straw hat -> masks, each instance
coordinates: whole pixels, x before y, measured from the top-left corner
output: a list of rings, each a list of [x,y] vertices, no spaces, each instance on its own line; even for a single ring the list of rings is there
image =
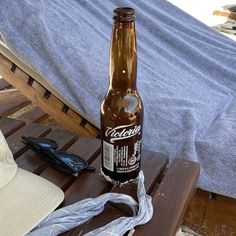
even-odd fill
[[[0,235],[11,236],[25,235],[50,213],[63,201],[64,195],[61,189],[48,181],[36,175],[17,167],[12,154],[0,129]]]

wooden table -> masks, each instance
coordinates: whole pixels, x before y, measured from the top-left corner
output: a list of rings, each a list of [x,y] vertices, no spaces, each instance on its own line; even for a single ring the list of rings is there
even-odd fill
[[[32,123],[26,124],[24,122],[4,117],[0,121],[0,128],[5,136],[18,166],[45,178],[59,186],[65,193],[65,199],[63,203],[60,207],[74,203],[88,197],[94,197],[107,192],[120,192],[129,194],[135,198],[136,186],[131,184],[129,187],[114,187],[100,177],[100,165],[101,153],[100,140],[91,138],[80,137],[65,130],[52,130],[44,126]],[[159,153],[147,151],[143,151],[142,160],[142,167],[145,177],[145,184],[147,192],[152,195],[153,199],[154,214],[152,220],[147,224],[142,226],[136,227],[134,235],[147,235],[170,236],[174,235],[177,230],[189,201],[194,193],[199,172],[199,164],[182,159],[176,159],[167,167],[169,158]],[[57,141],[60,149],[80,155],[96,168],[96,172],[82,172],[78,178],[68,176],[56,170],[49,166],[39,157],[22,144],[21,139],[21,135],[30,136],[45,136],[53,139]],[[103,225],[116,218],[122,216],[131,216],[130,210],[122,205],[116,205],[108,203],[104,212],[87,223],[71,231],[64,234],[68,236],[81,235]]]

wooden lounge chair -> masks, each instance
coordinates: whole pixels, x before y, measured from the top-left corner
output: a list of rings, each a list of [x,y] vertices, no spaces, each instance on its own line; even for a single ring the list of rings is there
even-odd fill
[[[43,114],[38,112],[31,117],[31,109],[26,112],[17,119],[6,117],[0,117],[0,128],[6,139],[13,154],[15,160],[18,166],[26,170],[36,174],[52,182],[61,188],[65,193],[65,198],[60,207],[69,205],[88,197],[96,197],[104,193],[115,192],[128,194],[136,199],[136,194],[137,190],[135,185],[130,185],[126,187],[113,186],[99,177],[100,167],[101,148],[99,139],[80,136],[61,128],[44,125],[36,122]],[[182,221],[183,217],[190,200],[195,192],[196,184],[199,172],[199,164],[182,158],[178,158],[168,165],[168,157],[160,153],[143,150],[143,158],[142,169],[145,175],[145,184],[148,194],[152,195],[153,200],[154,214],[151,221],[147,224],[135,228],[135,235],[150,235],[169,236],[174,236]],[[84,158],[91,166],[95,167],[96,171],[84,171],[76,178],[68,175],[51,167],[45,160],[26,147],[21,141],[21,135],[48,138],[55,140],[58,144],[58,149],[64,151],[76,154]],[[133,214],[130,209],[121,204],[107,203],[103,213],[84,224],[64,233],[63,236],[80,235],[106,224],[112,220],[124,216],[132,216]],[[0,79],[0,92],[4,91],[4,81]],[[5,83],[6,88],[10,85]],[[10,101],[8,104],[15,103]]]
[[[99,137],[99,129],[84,117],[73,107],[54,89],[36,72],[19,59],[4,45],[0,43],[0,75],[9,83],[16,88],[43,111],[68,130],[72,132],[54,130],[52,132],[47,128],[7,118],[1,120],[0,125],[15,157],[18,165],[43,177],[53,182],[65,191],[67,197],[64,202],[64,206],[80,199],[81,196],[70,193],[71,189],[74,189],[82,180],[85,184],[80,184],[79,193],[86,191],[84,197],[88,197],[96,185],[97,194],[112,191],[124,192],[121,189],[109,188],[106,182],[99,181],[94,175],[98,175],[100,159],[100,144],[99,140],[80,137],[78,142],[75,133],[82,136]],[[153,194],[153,202],[155,211],[152,222],[145,227],[141,227],[136,233],[138,235],[146,235],[146,232],[150,233],[157,232],[161,235],[173,235],[178,228],[184,213],[189,202],[195,191],[197,178],[199,173],[199,164],[181,159],[176,160],[167,170],[168,158],[158,154],[152,153],[148,155],[145,151],[146,161],[143,167],[147,181],[148,190],[149,194]],[[46,165],[40,160],[29,158],[32,154],[24,146],[20,141],[20,137],[22,133],[35,136],[49,136],[61,142],[69,142],[62,147],[65,149],[74,144],[74,147],[82,147],[85,151],[79,149],[79,154],[84,157],[84,153],[88,153],[89,162],[96,163],[97,173],[83,173],[82,178],[75,180],[56,171]],[[120,214],[130,214],[118,209],[111,205],[107,211],[110,218],[116,217]],[[97,223],[106,224],[103,215],[102,218],[98,218],[89,224],[85,231],[97,227]],[[93,185],[88,186],[85,180],[90,181],[91,177],[95,181]],[[75,230],[65,235],[72,233],[77,234],[80,228],[76,228]],[[128,189],[126,193],[131,195],[136,192]],[[180,187],[177,190],[173,181],[174,179]],[[76,151],[74,148],[68,151]],[[188,168],[187,172],[182,170],[186,170],[186,165]],[[158,187],[160,180],[162,184]],[[2,97],[7,94],[2,93]]]
[[[80,115],[79,111],[77,111],[66,101],[60,96],[60,94],[47,83],[42,76],[25,64],[14,55],[4,44],[0,43],[0,75],[7,81],[16,88],[30,100],[38,106],[42,110],[57,121],[59,123],[63,125],[66,129],[84,136],[97,137],[99,136],[99,129],[96,127],[85,118]]]

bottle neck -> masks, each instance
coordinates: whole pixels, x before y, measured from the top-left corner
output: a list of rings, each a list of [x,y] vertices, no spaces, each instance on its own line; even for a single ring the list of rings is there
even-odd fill
[[[136,40],[135,26],[135,22],[124,22],[114,21],[110,53],[110,69],[109,73],[110,77],[110,89],[119,90],[119,91],[136,90],[136,85],[137,63]]]

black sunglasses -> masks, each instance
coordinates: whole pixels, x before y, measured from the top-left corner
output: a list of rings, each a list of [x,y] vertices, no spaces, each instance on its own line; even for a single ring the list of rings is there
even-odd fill
[[[86,170],[93,171],[95,170],[95,168],[89,165],[84,159],[77,155],[57,150],[58,145],[54,140],[45,138],[31,137],[22,136],[22,142],[33,151],[38,154],[52,166],[57,169],[69,175],[71,175],[77,177],[82,170]]]

